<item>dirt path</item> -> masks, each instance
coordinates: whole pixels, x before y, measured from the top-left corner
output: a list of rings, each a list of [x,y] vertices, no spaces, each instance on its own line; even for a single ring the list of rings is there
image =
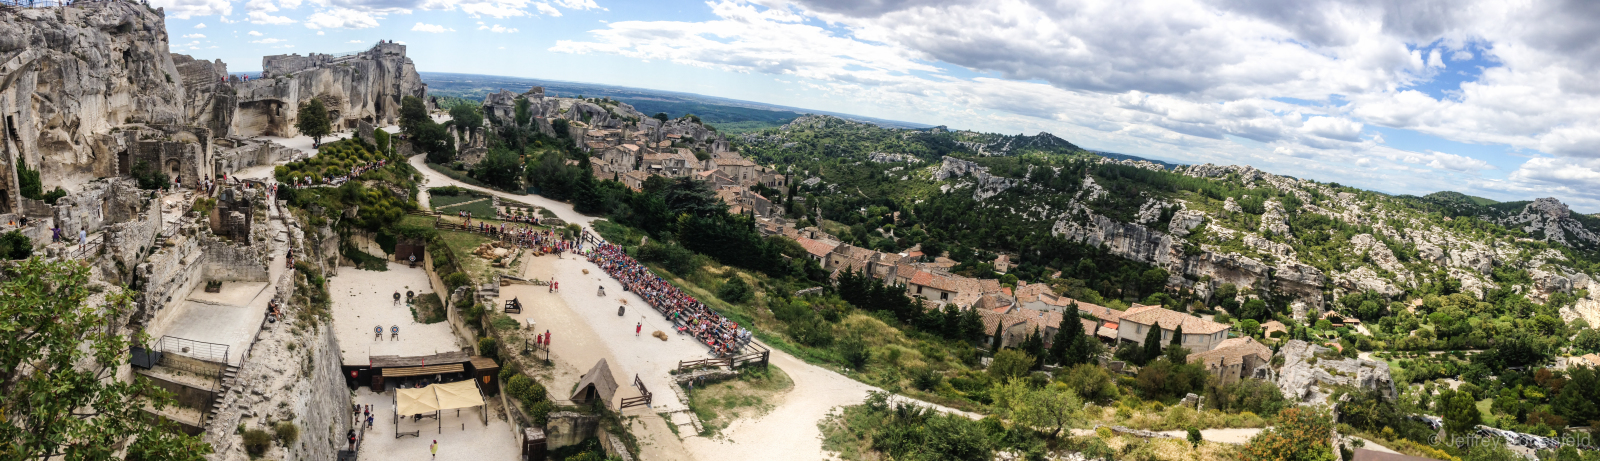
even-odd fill
[[[420,186],[419,196],[427,196],[426,188],[453,185],[483,193],[495,195],[505,199],[528,204],[548,209],[555,213],[557,217],[569,223],[577,223],[587,227],[591,226],[594,221],[600,218],[584,215],[573,210],[572,205],[535,195],[517,195],[471,185],[454,180],[428,167],[425,163],[425,155],[418,155],[410,158],[408,162],[424,176],[423,182]],[[419,202],[426,204],[427,200],[423,197],[419,197]]]

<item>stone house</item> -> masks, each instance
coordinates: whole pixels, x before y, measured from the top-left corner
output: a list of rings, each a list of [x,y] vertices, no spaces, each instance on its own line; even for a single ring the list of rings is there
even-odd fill
[[[642,191],[643,184],[649,177],[649,175],[641,171],[634,170],[622,173],[620,179],[623,184],[635,192]]]
[[[997,312],[1003,309],[981,309],[977,311],[984,322],[985,334],[992,335],[998,328],[1001,333],[1001,347],[1016,347],[1036,330],[1040,332],[1047,347],[1051,344],[1058,333],[1063,316],[1060,312],[1038,311],[1020,308],[1015,308]],[[1077,325],[1088,335],[1092,335],[1097,326],[1096,322],[1084,319],[1078,319]]]
[[[622,144],[620,145],[604,147],[598,150],[598,155],[601,160],[608,165],[612,166],[614,171],[633,171],[639,160],[641,153],[641,148],[633,144]]]
[[[1161,330],[1161,345],[1171,344],[1173,331],[1181,325],[1183,333],[1180,344],[1193,352],[1203,352],[1215,349],[1226,337],[1229,326],[1190,315],[1166,309],[1159,306],[1145,306],[1141,305],[1130,309],[1120,318],[1118,329],[1118,340],[1142,344],[1149,331],[1158,325]]]
[[[808,253],[809,257],[815,261],[820,265],[824,263],[828,254],[841,243],[836,241],[824,240],[818,240],[802,236],[794,238]]]
[[[703,169],[719,169],[739,184],[755,184],[760,178],[756,164],[748,159],[720,157],[706,160],[703,165]]]
[[[1218,384],[1229,384],[1247,378],[1254,377],[1257,371],[1267,366],[1273,354],[1271,349],[1250,337],[1224,339],[1212,350],[1190,354],[1186,360],[1190,363],[1198,363],[1217,379]]]

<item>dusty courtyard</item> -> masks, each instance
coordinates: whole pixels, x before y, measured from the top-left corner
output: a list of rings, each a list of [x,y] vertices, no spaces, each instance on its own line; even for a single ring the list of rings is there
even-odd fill
[[[334,327],[340,346],[344,363],[353,365],[369,363],[369,356],[380,355],[420,356],[459,350],[469,346],[461,344],[447,322],[428,324],[417,323],[403,298],[397,305],[392,297],[397,291],[403,295],[408,289],[419,295],[432,292],[426,272],[420,268],[410,268],[406,265],[390,261],[387,271],[369,271],[351,267],[341,267],[337,276],[329,278],[329,293],[332,298]],[[380,326],[384,329],[381,339],[375,339],[373,329]],[[398,340],[394,339],[389,329],[399,326]]]

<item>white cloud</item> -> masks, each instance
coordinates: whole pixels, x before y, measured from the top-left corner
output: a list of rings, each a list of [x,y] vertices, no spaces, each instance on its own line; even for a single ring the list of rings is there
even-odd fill
[[[190,39],[197,38],[206,38],[206,36],[202,34],[196,33],[192,33],[194,34],[187,34],[182,36],[182,38]]]
[[[150,0],[150,7],[164,8],[165,13],[168,17],[187,20],[197,16],[224,15],[232,14],[232,6],[229,0]]]
[[[317,31],[316,35],[323,36],[321,35],[325,35],[325,33],[326,32],[318,30],[320,31]]]
[[[202,29],[206,28],[206,24],[202,23],[199,23],[194,26],[195,29]]]
[[[253,24],[272,25],[281,25],[294,23],[296,21],[285,16],[273,16],[264,11],[250,11],[247,16],[249,22]]]
[[[362,43],[366,43],[366,41],[365,41],[357,39],[355,40],[351,40],[348,42],[346,43],[358,44]]]
[[[225,24],[232,24],[237,22],[239,21],[230,20],[226,15],[222,15],[218,17],[220,21]]]
[[[540,2],[535,4],[536,9],[542,14],[549,16],[556,17],[562,16],[561,12],[547,3]]]
[[[249,43],[266,44],[272,44],[284,42],[288,40],[276,38],[264,38],[266,39],[254,40]]]
[[[558,5],[565,8],[579,10],[585,10],[594,9],[607,10],[601,7],[593,0],[552,0]]]
[[[247,35],[254,36],[263,36],[264,34],[260,32],[256,31],[251,31],[247,33],[249,34]]]
[[[358,29],[371,28],[379,26],[378,19],[384,17],[387,13],[370,11],[362,11],[346,8],[337,8],[328,10],[320,10],[305,19],[306,27],[313,29],[335,28]]]
[[[433,33],[454,32],[454,29],[443,27],[445,26],[427,24],[418,22],[409,30],[414,31]]]
[[[480,22],[480,26],[476,29],[481,30],[488,30],[495,33],[514,33],[519,30],[515,28],[509,28],[496,24],[489,26],[484,25]]]
[[[1600,180],[1580,171],[1600,172],[1600,143],[1600,48],[1591,40],[1600,10],[1558,2],[1507,2],[1491,0],[1308,0],[1304,2],[1193,0],[1133,1],[1096,0],[713,0],[706,3],[714,18],[702,21],[627,21],[604,24],[584,39],[558,41],[550,50],[568,53],[599,53],[734,72],[772,74],[810,89],[823,109],[1008,132],[1047,130],[1084,144],[1195,162],[1246,163],[1278,171],[1406,192],[1472,187],[1518,192],[1561,178],[1564,188],[1581,181],[1600,192]],[[1439,152],[1410,153],[1388,147],[1377,127],[1411,131],[1455,141],[1549,154],[1526,162],[1504,180],[1463,181],[1458,178],[1505,174],[1483,159]],[[531,3],[531,9],[549,15],[545,8],[598,9],[590,0],[550,0]],[[1348,172],[1350,164],[1370,168]],[[1578,170],[1557,172],[1558,164]]]

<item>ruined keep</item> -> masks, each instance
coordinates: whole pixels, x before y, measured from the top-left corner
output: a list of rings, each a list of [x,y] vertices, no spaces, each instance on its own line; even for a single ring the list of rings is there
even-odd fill
[[[305,57],[295,54],[264,57],[262,78],[238,83],[238,101],[232,125],[233,133],[245,136],[265,135],[289,137],[299,134],[294,126],[299,105],[313,98],[320,99],[329,110],[334,129],[355,128],[357,120],[380,125],[394,124],[397,119],[401,101],[405,95],[426,99],[426,87],[406,53],[406,45],[384,42],[364,52],[345,55],[311,54]]]

